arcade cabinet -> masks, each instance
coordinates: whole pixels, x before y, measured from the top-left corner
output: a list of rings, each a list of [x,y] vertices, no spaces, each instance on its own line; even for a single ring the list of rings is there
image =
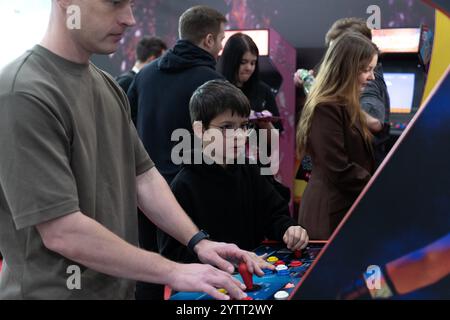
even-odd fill
[[[316,259],[326,242],[324,241],[311,241],[306,249],[293,252],[287,249],[283,244],[267,241],[253,251],[260,256],[265,255],[267,262],[274,265],[276,269],[273,271],[268,269],[264,270],[264,276],[260,277],[250,274],[247,270],[246,265],[242,263],[237,266],[237,271],[233,276],[245,284],[247,288],[246,292],[248,296],[245,300],[288,300],[297,286]],[[212,297],[205,293],[195,292],[180,292],[173,295],[169,300],[212,300]]]
[[[425,25],[420,28],[410,28],[373,30],[373,42],[377,45],[381,52],[381,60],[384,71],[384,76],[390,98],[390,127],[391,141],[390,146],[392,146],[408,125],[420,107],[426,81],[426,74],[431,53],[431,42],[432,38],[431,33]]]
[[[296,289],[292,299],[450,299],[450,177],[447,173],[450,160],[450,151],[448,147],[450,136],[450,65],[444,77],[437,86],[433,94],[415,116],[385,160],[334,233],[319,257]]]
[[[389,54],[386,60],[405,57],[405,62],[396,66],[385,64],[386,73],[394,73],[389,79],[400,78],[399,90],[407,90],[406,99],[392,107],[401,111],[394,114],[393,121],[410,121],[406,127],[394,127],[393,134],[403,132],[394,147],[334,233],[317,259],[295,290],[292,299],[450,299],[450,179],[447,173],[450,156],[448,145],[450,137],[450,60],[448,52],[450,25],[450,4],[443,0],[435,1],[425,0],[443,12],[436,11],[436,30],[429,73],[431,77],[427,81],[427,89],[423,105],[417,110],[417,92],[413,93],[412,104],[410,109],[411,90],[403,88],[410,86],[413,81],[416,91],[422,92],[423,67],[429,62],[432,35],[425,35],[421,47],[422,67],[417,60],[417,31],[412,32],[413,49],[411,53]],[[410,73],[404,76],[395,73]]]

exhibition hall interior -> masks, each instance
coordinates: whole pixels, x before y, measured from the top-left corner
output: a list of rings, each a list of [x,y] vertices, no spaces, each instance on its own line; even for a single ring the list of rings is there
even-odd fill
[[[38,0],[0,1],[0,32],[3,45],[0,55],[0,300],[256,300],[450,300],[450,148],[450,2],[446,0],[321,0],[317,1],[267,0]]]

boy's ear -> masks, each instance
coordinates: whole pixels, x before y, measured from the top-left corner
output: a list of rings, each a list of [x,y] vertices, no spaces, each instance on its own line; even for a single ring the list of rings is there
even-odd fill
[[[195,135],[198,139],[202,140],[203,132],[203,123],[200,121],[195,121],[192,126],[193,126],[193,131]]]

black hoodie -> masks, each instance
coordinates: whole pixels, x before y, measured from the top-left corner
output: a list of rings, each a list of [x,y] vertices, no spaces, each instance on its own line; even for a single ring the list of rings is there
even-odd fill
[[[216,61],[214,57],[206,51],[186,40],[179,40],[173,48],[160,58],[151,63],[140,71],[128,92],[130,103],[138,106],[137,129],[145,147],[161,174],[170,182],[181,168],[171,162],[171,151],[178,142],[171,142],[172,133],[177,129],[186,129],[192,132],[189,108],[189,101],[194,91],[201,85],[210,80],[222,78],[220,74],[215,71]]]
[[[256,165],[230,165],[225,168],[216,164],[201,164],[197,165],[185,165],[170,185],[179,203],[197,226],[210,234],[212,240],[237,244],[241,249],[254,250],[265,238],[281,241],[286,230],[291,226],[298,225],[290,216],[288,204],[278,193],[266,177],[260,175],[260,168]],[[197,260],[185,247],[168,235],[158,229],[158,242],[161,254],[176,261],[185,262],[193,262]]]

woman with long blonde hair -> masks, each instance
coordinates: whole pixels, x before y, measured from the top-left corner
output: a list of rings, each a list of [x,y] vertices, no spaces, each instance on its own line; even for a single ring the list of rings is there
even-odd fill
[[[308,230],[311,239],[328,239],[371,177],[374,169],[374,161],[371,143],[372,136],[367,126],[366,117],[360,106],[360,94],[368,82],[374,79],[374,72],[378,58],[378,49],[368,38],[356,33],[346,33],[334,41],[327,50],[314,84],[303,109],[297,131],[297,140],[298,152],[301,157],[307,154],[311,156],[314,168],[308,185],[302,198],[299,215],[299,223]]]

